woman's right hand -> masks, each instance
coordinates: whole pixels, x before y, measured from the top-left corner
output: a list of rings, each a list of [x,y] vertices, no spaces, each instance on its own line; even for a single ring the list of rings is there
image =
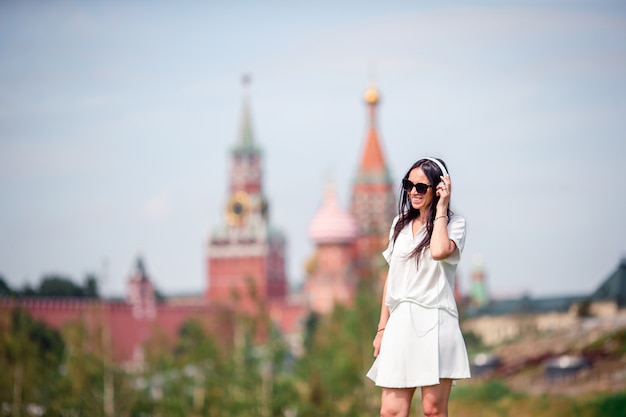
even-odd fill
[[[384,331],[385,330],[378,331],[373,342],[374,351],[374,355],[372,356],[376,357],[378,356],[380,349],[382,338]]]

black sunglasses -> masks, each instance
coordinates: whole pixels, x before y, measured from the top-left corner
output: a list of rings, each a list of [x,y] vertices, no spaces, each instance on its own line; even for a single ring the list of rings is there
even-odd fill
[[[408,193],[415,187],[417,194],[421,195],[425,195],[430,187],[432,187],[432,185],[425,184],[423,183],[419,183],[415,184],[406,178],[402,180],[402,186],[404,190]]]

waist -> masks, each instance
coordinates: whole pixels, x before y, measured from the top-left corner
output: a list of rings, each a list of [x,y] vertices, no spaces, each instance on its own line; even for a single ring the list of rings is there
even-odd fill
[[[447,306],[440,303],[439,302],[435,304],[424,302],[414,298],[403,297],[399,299],[389,301],[388,299],[386,303],[389,309],[390,313],[392,313],[401,305],[405,303],[413,304],[426,309],[430,309],[435,310],[435,309],[444,310],[448,312],[455,317],[458,317],[458,312],[456,308],[452,308]]]
[[[424,303],[412,298],[402,298],[400,299],[395,301],[391,304],[387,304],[390,310],[390,312],[392,312],[397,309],[400,304],[405,303],[411,303],[427,309],[436,309],[440,308],[439,306],[435,306]]]

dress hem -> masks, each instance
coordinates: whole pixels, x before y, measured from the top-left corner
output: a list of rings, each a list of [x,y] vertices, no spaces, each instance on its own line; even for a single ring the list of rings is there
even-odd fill
[[[448,379],[452,380],[452,386],[456,385],[456,381],[465,380],[471,379],[471,375],[466,377],[440,377],[439,382],[433,383],[423,383],[398,386],[383,385],[377,384],[374,380],[369,377],[368,378],[374,382],[375,386],[382,388],[397,389],[419,388],[423,387],[432,386],[438,385],[442,379]]]

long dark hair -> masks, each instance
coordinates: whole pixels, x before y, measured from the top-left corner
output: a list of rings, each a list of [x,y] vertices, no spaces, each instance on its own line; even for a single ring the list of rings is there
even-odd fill
[[[425,221],[427,232],[424,238],[413,251],[410,256],[415,258],[417,263],[423,250],[430,246],[430,242],[433,230],[434,220],[436,213],[436,206],[440,197],[436,195],[436,187],[441,181],[442,171],[433,161],[426,159],[420,159],[412,165],[403,178],[407,180],[411,171],[416,168],[420,167],[433,187],[428,190],[433,192],[433,199],[428,209]],[[401,186],[398,207],[398,220],[395,226],[392,239],[394,243],[401,230],[415,218],[419,218],[420,212],[412,207],[408,193]],[[448,223],[452,213],[449,206],[447,209]],[[442,159],[436,159],[448,170],[446,165]]]

